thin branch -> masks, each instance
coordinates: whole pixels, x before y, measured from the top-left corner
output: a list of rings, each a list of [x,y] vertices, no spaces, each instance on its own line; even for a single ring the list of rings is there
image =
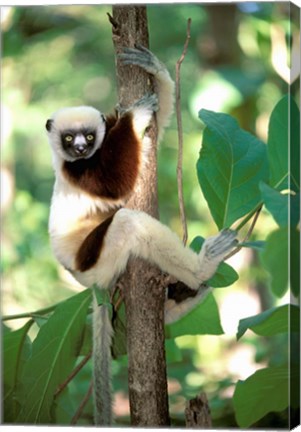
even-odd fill
[[[240,231],[243,227],[253,216],[255,214],[259,211],[260,212],[262,208],[263,204],[264,203],[260,203],[259,205],[248,214],[247,215],[240,223],[235,229],[236,231]]]
[[[191,19],[189,18],[187,22],[187,30],[186,39],[181,57],[179,59],[176,64],[176,113],[178,129],[178,148],[179,146],[178,154],[177,175],[178,191],[178,195],[181,221],[183,229],[183,242],[185,246],[187,241],[188,236],[187,229],[187,223],[185,213],[184,201],[183,194],[183,179],[182,172],[183,150],[183,132],[182,128],[181,105],[180,82],[180,69],[181,65],[184,60],[187,50],[190,38],[190,33]]]
[[[82,401],[76,412],[72,418],[71,421],[71,425],[75,425],[78,421],[88,401],[91,396],[93,387],[93,382],[91,381],[90,385],[87,392]]]
[[[54,397],[56,397],[66,388],[69,383],[79,372],[89,360],[90,359],[92,355],[92,351],[90,351],[78,365],[71,373],[62,384],[60,384],[56,391],[54,395]]]
[[[241,243],[248,241],[253,231],[258,218],[262,208],[262,204],[257,210],[255,214],[251,224],[247,233],[245,237]],[[229,253],[225,258],[226,261],[228,259],[237,253],[242,249],[242,246],[237,246],[234,250]]]

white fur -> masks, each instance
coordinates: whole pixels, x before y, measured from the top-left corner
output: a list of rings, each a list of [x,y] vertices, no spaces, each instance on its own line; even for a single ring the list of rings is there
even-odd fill
[[[209,239],[205,242],[199,255],[183,245],[178,236],[167,227],[145,213],[128,209],[121,209],[116,214],[106,235],[102,252],[97,265],[83,273],[77,271],[73,274],[83,285],[90,286],[96,283],[102,288],[108,288],[114,283],[116,279],[125,269],[129,258],[135,256],[143,258],[156,265],[162,270],[178,279],[193,289],[198,289],[201,284],[212,277],[226,253],[225,251],[209,258],[208,245],[215,244],[219,236],[214,237],[215,240]],[[233,247],[230,242],[227,251]]]
[[[59,262],[65,267],[69,269],[74,269],[75,265],[75,256],[81,244],[89,233],[96,226],[103,221],[112,210],[118,206],[124,205],[124,200],[111,200],[92,197],[72,185],[61,175],[57,175],[52,198],[49,222],[49,232],[52,249]]]

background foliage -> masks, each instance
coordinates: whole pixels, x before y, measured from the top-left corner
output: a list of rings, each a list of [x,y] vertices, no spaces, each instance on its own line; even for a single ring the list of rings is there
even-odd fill
[[[182,424],[185,400],[204,390],[208,395],[215,427],[247,426],[286,427],[290,418],[283,399],[256,417],[247,397],[265,380],[268,387],[271,374],[285,390],[288,355],[288,304],[287,281],[279,271],[286,259],[288,238],[296,237],[297,218],[291,221],[293,231],[288,232],[284,198],[280,191],[290,186],[294,193],[299,192],[298,157],[293,158],[292,178],[287,171],[287,160],[280,144],[288,138],[282,122],[286,114],[289,75],[285,61],[278,61],[289,47],[293,53],[298,27],[294,18],[296,11],[290,4],[270,2],[215,5],[153,5],[148,8],[151,48],[167,65],[172,74],[183,47],[187,18],[192,17],[192,37],[182,70],[182,104],[185,146],[184,151],[184,193],[190,241],[200,234],[207,237],[242,215],[234,213],[213,214],[220,207],[199,190],[198,180],[205,181],[200,164],[195,168],[201,146],[203,151],[221,130],[212,123],[215,112],[232,114],[220,114],[220,123],[236,129],[239,144],[250,133],[250,147],[261,141],[268,143],[267,153],[270,169],[270,177],[260,177],[260,199],[265,205],[252,238],[253,242],[268,238],[268,245],[263,253],[259,242],[254,249],[246,248],[230,261],[241,277],[230,288],[213,291],[220,311],[209,297],[203,313],[221,314],[216,323],[187,337],[188,330],[170,328],[167,343],[168,370],[171,413],[175,424]],[[110,26],[106,15],[110,6],[7,7],[2,9],[3,49],[2,75],[3,137],[1,175],[2,220],[2,253],[1,260],[4,315],[40,310],[29,319],[5,321],[3,335],[7,349],[4,354],[6,395],[5,422],[33,422],[37,420],[31,410],[35,394],[20,386],[19,378],[39,369],[43,359],[38,357],[40,341],[60,329],[57,344],[42,354],[46,360],[52,355],[53,371],[39,387],[42,402],[82,358],[89,355],[91,349],[89,320],[84,319],[87,313],[89,295],[56,264],[49,247],[47,223],[53,179],[50,154],[44,129],[45,121],[58,107],[89,103],[107,113],[116,103],[114,60]],[[176,128],[174,120],[161,145],[159,155],[159,192],[161,220],[181,235],[176,190],[176,167],[177,149]],[[91,368],[89,361],[57,398],[55,406],[40,405],[35,412],[47,422],[52,421],[54,409],[57,424],[69,424],[89,387]],[[113,364],[116,415],[118,422],[126,423],[128,419],[126,360],[125,355]],[[92,405],[89,401],[77,424],[92,424]],[[297,296],[298,277],[296,271],[292,273],[292,292]],[[293,79],[292,92],[297,101],[299,94],[298,81]],[[72,296],[69,301],[52,310],[43,309]],[[249,212],[258,202],[258,197],[246,204]],[[28,395],[27,405],[20,407],[17,402]],[[280,152],[279,165],[272,163]],[[55,359],[64,359],[65,369]],[[245,191],[241,190],[239,196],[245,199]],[[70,340],[69,348],[61,342]],[[11,404],[12,393],[18,395]],[[279,254],[269,253],[267,247]],[[293,350],[290,358],[298,356]],[[75,353],[71,346],[79,347]]]

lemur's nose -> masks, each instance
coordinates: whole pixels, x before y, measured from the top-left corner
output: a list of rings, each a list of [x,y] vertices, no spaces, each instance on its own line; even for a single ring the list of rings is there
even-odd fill
[[[85,144],[81,144],[79,145],[74,145],[74,149],[77,154],[79,155],[83,155],[87,150],[87,145]]]
[[[78,155],[82,155],[85,154],[88,148],[88,146],[85,138],[83,134],[77,134],[74,141],[74,150]]]

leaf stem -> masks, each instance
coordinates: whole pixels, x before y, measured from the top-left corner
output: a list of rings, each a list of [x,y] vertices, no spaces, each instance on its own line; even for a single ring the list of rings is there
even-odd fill
[[[254,217],[246,235],[241,243],[247,242],[249,239],[253,231],[258,218],[262,208],[263,204],[260,204],[260,206],[256,208],[256,212],[252,212],[241,222],[244,222],[244,224],[241,223],[237,229],[235,230],[240,231],[238,230],[247,223],[254,214]],[[225,261],[231,257],[237,253],[243,248],[239,244],[236,248],[225,257]]]
[[[240,231],[247,222],[252,218],[255,213],[256,215],[258,211],[260,213],[263,205],[262,201],[258,206],[247,215],[235,229],[236,231]],[[257,221],[257,218],[256,219]]]

